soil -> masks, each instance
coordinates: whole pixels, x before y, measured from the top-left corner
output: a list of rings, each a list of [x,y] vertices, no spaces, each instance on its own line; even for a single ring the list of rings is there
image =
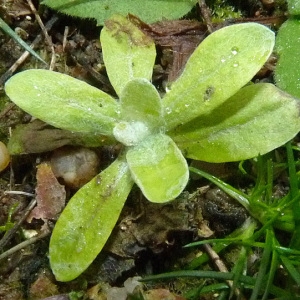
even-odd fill
[[[105,248],[85,273],[72,282],[64,283],[56,281],[49,266],[48,256],[49,236],[61,209],[78,187],[88,181],[94,173],[88,174],[75,171],[77,182],[69,184],[48,168],[59,149],[72,157],[70,164],[75,164],[75,157],[82,149],[78,144],[77,138],[62,130],[58,130],[37,120],[32,121],[30,116],[23,112],[9,101],[3,92],[3,83],[13,74],[8,70],[22,54],[24,50],[4,33],[0,33],[0,79],[1,89],[0,135],[3,142],[8,142],[11,130],[22,124],[27,124],[19,136],[22,142],[24,155],[12,155],[10,165],[0,174],[0,250],[4,253],[29,238],[44,232],[43,236],[0,261],[0,300],[43,299],[61,300],[74,299],[126,299],[128,291],[122,286],[133,287],[136,299],[184,299],[183,294],[186,290],[200,286],[199,280],[185,280],[179,279],[141,284],[136,277],[183,269],[204,250],[200,248],[182,248],[188,243],[206,238],[223,237],[238,228],[246,219],[248,215],[247,211],[223,192],[204,179],[192,178],[185,192],[173,202],[162,205],[155,205],[145,200],[137,188],[132,191],[120,218]],[[80,20],[64,16],[40,7],[39,12],[44,24],[49,24],[49,32],[55,52],[55,70],[83,80],[112,95],[115,93],[106,75],[101,53],[99,38],[100,29],[92,20]],[[168,82],[174,81],[180,73],[186,61],[195,48],[208,34],[204,11],[196,10],[184,20],[165,21],[150,25],[139,22],[139,26],[155,40],[158,54],[153,77],[154,84],[162,90]],[[51,48],[41,34],[41,30],[25,0],[0,3],[0,16],[14,29],[18,27],[24,40],[30,44],[37,36],[41,35],[40,41],[36,45],[36,51],[49,63],[51,59]],[[275,14],[272,1],[232,1],[235,8],[241,10],[241,19],[228,20],[212,25],[214,29],[236,22],[254,21],[269,24],[283,21],[282,15]],[[247,189],[254,182],[239,171],[237,164],[206,164],[203,168],[241,189]],[[99,172],[112,162],[118,153],[118,147],[104,147],[92,150],[97,157],[95,164],[90,167]],[[63,201],[53,209],[52,204],[45,203],[46,211],[40,207],[29,214],[28,208],[36,197],[44,198],[47,193],[42,187],[51,186],[55,191],[55,201]],[[46,68],[41,62],[29,56],[13,73],[32,68]],[[262,80],[271,78],[274,61],[270,61],[254,80]],[[214,269],[209,264],[207,268]]]

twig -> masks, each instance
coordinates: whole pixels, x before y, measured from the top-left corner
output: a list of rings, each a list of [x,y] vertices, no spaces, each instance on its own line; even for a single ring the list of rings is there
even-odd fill
[[[36,19],[40,26],[43,33],[48,44],[51,49],[52,55],[49,69],[52,70],[54,69],[56,57],[55,59],[55,52],[51,37],[49,36],[47,31],[42,21],[31,0],[27,0],[28,4],[29,4],[30,8],[34,14]]]
[[[65,26],[63,38],[63,42],[62,44],[63,50],[64,52],[67,44],[67,39],[69,32],[69,26]]]
[[[48,232],[44,232],[37,236],[36,236],[24,241],[17,245],[11,248],[0,255],[0,260],[1,260],[8,257],[14,253],[28,246],[45,237],[50,234],[50,231],[46,231]]]
[[[209,32],[212,33],[214,31],[211,19],[211,13],[209,7],[206,5],[205,0],[200,0],[198,1],[201,13],[204,20],[207,26]]]
[[[34,194],[21,191],[5,191],[4,193],[5,195],[10,194],[18,195],[22,195],[30,197],[34,197],[35,196]]]
[[[211,246],[207,244],[205,244],[202,246],[206,249],[205,250],[213,262],[216,267],[220,272],[224,272],[228,273],[228,270],[226,266],[217,253],[213,250]],[[235,291],[234,291],[238,299],[245,299],[240,290],[239,289],[235,289]],[[227,280],[226,282],[231,289],[233,288],[233,281],[231,280]]]
[[[17,231],[23,222],[27,217],[36,204],[36,199],[32,199],[28,206],[27,206],[23,215],[22,216],[14,226],[8,231],[6,233],[2,239],[0,241],[0,251],[3,249],[12,237]]]
[[[0,86],[3,86],[4,82],[10,77],[12,76],[12,75],[16,70],[26,59],[29,55],[29,51],[25,51],[15,63],[11,66],[9,70],[4,73],[0,78]],[[58,18],[55,14],[46,24],[45,26],[46,30],[50,30],[55,23],[57,22]],[[35,48],[38,43],[42,40],[42,34],[39,34],[34,40],[30,46],[33,50]]]

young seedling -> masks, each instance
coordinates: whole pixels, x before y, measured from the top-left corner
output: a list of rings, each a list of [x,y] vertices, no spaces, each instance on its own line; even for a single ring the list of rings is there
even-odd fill
[[[116,100],[107,94],[85,83],[65,75],[45,70],[28,70],[15,75],[6,84],[6,93],[20,107],[37,118],[59,128],[94,136],[95,142],[101,145],[103,135],[108,136],[116,143],[121,143],[123,148],[119,156],[112,164],[79,190],[71,199],[57,222],[51,237],[49,254],[51,266],[57,280],[68,281],[77,277],[89,266],[104,246],[115,225],[132,186],[135,182],[149,201],[163,203],[177,197],[186,186],[189,176],[188,166],[185,157],[213,162],[235,161],[252,157],[268,152],[293,138],[300,129],[299,102],[270,84],[248,84],[270,55],[274,45],[274,33],[264,26],[253,23],[233,25],[218,30],[205,39],[190,57],[182,74],[162,98],[150,81],[156,54],[153,41],[124,17],[117,15],[108,20],[101,33],[101,42],[107,73],[120,100]]]

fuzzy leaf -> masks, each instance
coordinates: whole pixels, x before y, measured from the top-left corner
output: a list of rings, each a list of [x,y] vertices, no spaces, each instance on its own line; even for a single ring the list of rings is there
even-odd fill
[[[96,88],[91,86],[84,82],[60,73],[44,70],[27,70],[13,76],[5,85],[5,90],[10,99],[25,111],[39,119],[58,128],[64,129],[76,132],[99,134],[108,135],[112,135],[112,131],[117,118],[119,109],[117,103],[112,97]]]
[[[187,163],[182,154],[172,139],[162,133],[150,136],[138,145],[129,149],[126,155],[127,161],[134,180],[140,188],[147,199],[152,202],[162,203],[172,200],[178,196],[186,186],[189,177],[189,173]]]
[[[246,159],[264,154],[278,147],[294,137],[300,129],[300,120],[299,115],[300,101],[278,89],[274,85],[265,83],[246,86],[207,116],[202,116],[178,128],[170,133],[177,145],[182,150],[186,157],[211,162],[219,162],[236,161]]]
[[[83,272],[94,260],[105,244],[111,233],[117,221],[127,197],[131,189],[133,184],[127,163],[123,158],[119,158],[106,169],[83,187],[74,195],[64,210],[56,224],[51,237],[50,244],[50,264],[57,280],[62,281],[69,281],[75,278]]]
[[[300,19],[288,19],[280,28],[276,40],[276,50],[279,55],[279,59],[275,71],[275,80],[278,87],[295,96],[300,98],[300,38],[299,40],[300,32]]]
[[[120,118],[125,121],[137,121],[144,122],[148,126],[152,128],[157,127],[161,124],[162,111],[161,100],[159,93],[156,89],[148,80],[144,79],[136,79],[127,83],[121,94],[120,101]]]
[[[266,27],[256,23],[244,23],[225,27],[216,31],[206,38],[198,47],[189,59],[181,76],[175,81],[171,87],[171,91],[167,93],[163,100],[164,113],[167,125],[167,129],[171,129],[178,125],[183,124],[193,119],[198,116],[208,114],[230,97],[251,80],[253,76],[257,73],[272,52],[275,38],[273,32]]]
[[[160,97],[154,86],[146,79],[140,78],[142,79],[136,79],[129,81],[122,91],[120,102],[120,119],[123,120],[114,127],[113,134],[117,140],[125,145],[130,146],[135,145],[144,139],[149,135],[161,130],[162,122],[162,110]]]
[[[119,15],[115,15],[110,19],[105,22],[105,25],[101,32],[101,37],[100,37],[105,65],[110,81],[119,97],[122,90],[128,82],[135,78],[143,78],[151,80],[156,54],[155,46],[153,41],[150,37],[146,35],[127,19]]]
[[[103,25],[105,20],[109,18],[114,14],[121,14],[126,15],[129,13],[136,15],[145,22],[150,23],[164,19],[176,19],[181,17],[190,11],[196,3],[196,0],[148,0],[144,1],[128,0],[124,1],[116,0],[82,0],[78,1],[62,0],[45,0],[41,3],[66,14],[83,18],[92,18],[96,19],[98,25]]]

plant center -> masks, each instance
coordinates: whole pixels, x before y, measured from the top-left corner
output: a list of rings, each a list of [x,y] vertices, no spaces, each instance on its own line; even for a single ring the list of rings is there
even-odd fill
[[[123,122],[120,122],[115,126],[113,130],[113,134],[116,139],[123,144],[127,146],[133,146],[140,142],[141,141],[147,136],[151,133],[147,125],[142,122],[138,121],[132,122],[121,121]]]

